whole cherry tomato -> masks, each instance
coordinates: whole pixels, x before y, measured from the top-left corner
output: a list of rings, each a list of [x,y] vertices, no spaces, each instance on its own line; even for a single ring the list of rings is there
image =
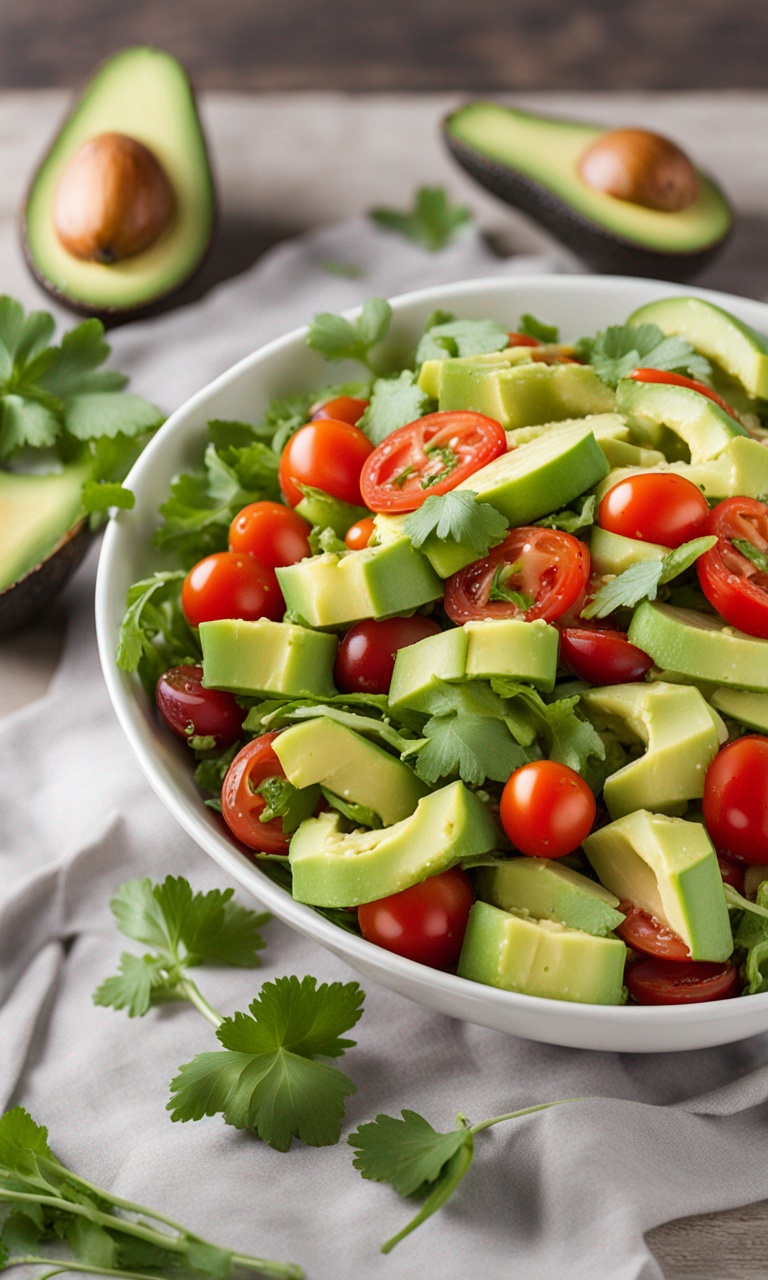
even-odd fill
[[[311,420],[328,419],[345,422],[356,425],[370,402],[364,399],[348,396],[339,396],[313,406],[310,412]]]
[[[695,961],[672,961],[647,957],[627,966],[625,980],[631,997],[642,1005],[686,1004],[721,1000],[738,994],[741,986],[738,971],[731,962],[719,963]]]
[[[374,518],[364,517],[349,528],[345,535],[345,542],[348,549],[353,550],[362,550],[368,546],[375,530]]]
[[[400,892],[358,907],[358,919],[363,937],[374,944],[404,957],[440,970],[453,970],[458,963],[473,897],[470,879],[460,867],[454,867]]]
[[[283,855],[288,853],[290,837],[284,833],[280,816],[261,823],[260,817],[266,806],[263,796],[255,789],[269,777],[285,778],[284,770],[272,746],[278,732],[270,732],[250,742],[239,751],[230,765],[224,780],[221,794],[222,816],[235,837],[249,848],[262,853]]]
[[[220,748],[228,747],[239,738],[245,713],[231,693],[203,687],[203,667],[190,665],[181,665],[169,669],[159,677],[156,688],[156,702],[160,715],[167,726],[181,738],[214,738],[213,745]]]
[[[697,392],[712,401],[719,409],[738,421],[736,411],[720,396],[711,388],[703,383],[680,374],[649,368],[637,368],[629,374],[629,378],[638,382],[649,383],[659,383],[680,386]]]
[[[361,478],[361,490],[365,504],[374,512],[413,511],[430,496],[445,494],[482,467],[507,450],[505,432],[498,422],[479,413],[464,411],[441,411],[423,417],[390,433],[365,462]]]
[[[683,939],[655,917],[628,903],[621,903],[620,910],[625,913],[625,921],[616,928],[616,932],[629,947],[636,951],[663,959],[674,961],[686,961],[690,959],[690,952]]]
[[[266,567],[253,555],[230,552],[212,554],[196,564],[188,574],[182,587],[181,600],[185,617],[190,626],[199,626],[202,622],[226,618],[254,620],[264,617],[276,621],[282,617],[285,607],[282,595],[273,570]]]
[[[595,798],[587,783],[573,770],[563,764],[548,759],[525,764],[512,773],[503,790],[500,808],[500,817],[505,832],[516,848],[526,855],[545,858],[558,858],[573,852],[589,834],[596,815]]]
[[[629,642],[625,633],[615,630],[584,627],[566,627],[560,631],[560,660],[577,677],[592,684],[601,685],[641,681],[653,665],[651,658],[642,650]]]
[[[718,537],[717,544],[697,560],[696,567],[702,591],[710,603],[727,622],[750,635],[768,639],[768,505],[745,496],[725,499],[710,512],[705,531]]]
[[[373,450],[371,442],[356,426],[340,420],[318,419],[299,429],[287,442],[282,453],[279,466],[280,487],[288,503],[294,507],[301,501],[303,494],[300,486],[314,487],[342,501],[355,505],[363,505],[360,490],[360,475],[364,463]]]
[[[685,477],[673,472],[665,473],[643,472],[620,481],[604,495],[598,507],[597,520],[600,527],[614,534],[675,548],[702,534],[709,515],[709,506],[701,490]]]
[[[754,735],[740,738],[726,746],[718,753],[706,773],[702,806],[705,825],[719,854],[751,863],[768,864],[768,737]]]
[[[230,551],[254,555],[268,568],[291,565],[312,554],[308,538],[312,526],[288,506],[277,502],[261,501],[250,504],[242,509],[231,523],[229,533]]]
[[[588,547],[572,535],[555,529],[522,526],[512,530],[502,542],[481,559],[460,570],[446,581],[444,602],[447,615],[459,626],[467,621],[500,618],[523,618],[530,621],[540,618],[551,623],[572,607],[585,592],[590,573],[590,557]]]
[[[431,619],[418,615],[410,617],[397,617],[378,621],[370,620],[358,623],[347,632],[340,645],[335,662],[334,679],[337,688],[344,693],[361,692],[375,694],[387,694],[390,687],[396,654],[401,649],[440,632],[440,627]]]

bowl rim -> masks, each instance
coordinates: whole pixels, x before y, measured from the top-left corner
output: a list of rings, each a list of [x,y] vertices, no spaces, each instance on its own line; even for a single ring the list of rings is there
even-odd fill
[[[563,1001],[508,991],[437,970],[387,951],[332,923],[310,906],[295,901],[283,888],[271,880],[224,835],[215,832],[179,793],[147,743],[137,695],[146,696],[137,677],[118,670],[114,658],[115,636],[110,627],[110,567],[119,554],[123,539],[130,539],[130,511],[122,510],[110,519],[101,545],[95,592],[95,612],[98,652],[108,693],[119,723],[151,787],[185,832],[249,893],[284,922],[369,973],[381,969],[411,986],[429,987],[449,998],[459,995],[490,1008],[560,1019],[567,1024],[597,1018],[602,1024],[616,1028],[695,1027],[713,1022],[728,1023],[768,1010],[768,992],[713,1002],[643,1006],[611,1005]],[[534,288],[575,293],[598,281],[601,292],[620,295],[628,289],[646,286],[657,294],[693,296],[737,310],[755,310],[768,331],[768,304],[719,291],[636,277],[545,273],[472,279],[422,288],[389,298],[394,314],[447,297],[471,297]],[[238,381],[244,374],[306,338],[309,326],[305,324],[255,349],[188,398],[168,418],[137,460],[124,483],[131,488],[139,487],[168,438],[215,393]],[[362,311],[360,304],[339,313],[353,321]]]

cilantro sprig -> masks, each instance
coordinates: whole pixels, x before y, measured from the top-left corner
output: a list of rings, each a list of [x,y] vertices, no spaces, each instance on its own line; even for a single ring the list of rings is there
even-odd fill
[[[395,430],[425,415],[435,404],[418,385],[415,372],[405,370],[395,377],[375,380],[370,401],[358,424],[374,445],[378,445]]]
[[[391,323],[392,311],[388,302],[380,298],[371,298],[364,304],[360,314],[354,322],[334,313],[326,312],[316,314],[309,328],[307,344],[328,362],[357,361],[373,372],[377,372],[371,357],[372,350],[386,337]]]
[[[183,571],[163,571],[130,586],[126,599],[126,611],[120,627],[116,660],[118,668],[127,672],[137,672],[148,691],[152,691],[160,675],[171,667],[187,663],[196,664],[202,660],[199,639],[186,621],[181,606],[181,588],[185,575]]]
[[[520,317],[517,327],[517,332],[536,339],[545,344],[557,343],[559,339],[559,327],[555,325],[550,325],[539,320],[529,313],[525,313]]]
[[[605,617],[621,607],[633,607],[643,600],[655,600],[660,586],[667,583],[691,567],[700,556],[712,548],[717,542],[717,536],[709,535],[694,539],[671,551],[660,559],[641,561],[631,566],[596,591],[580,615],[587,619]]]
[[[733,934],[735,950],[742,953],[741,971],[746,984],[745,994],[756,994],[768,991],[768,881],[763,881],[758,887],[754,903],[741,895],[734,887],[727,884],[724,886],[727,904],[730,910],[735,912]]]
[[[479,786],[487,779],[500,782],[506,781],[513,770],[528,762],[532,757],[531,753],[518,742],[507,724],[504,703],[488,686],[479,681],[452,684],[442,681],[436,682],[426,701],[429,717],[424,726],[422,739],[408,746],[404,754],[406,758],[415,756],[414,765],[416,772],[423,780],[432,785],[442,778],[459,777],[466,783]]]
[[[415,191],[411,210],[402,211],[381,207],[371,209],[369,217],[378,225],[416,243],[431,252],[437,252],[448,246],[473,219],[469,208],[452,202],[443,186],[422,186]]]
[[[477,558],[486,555],[490,548],[503,540],[508,531],[508,523],[504,516],[488,503],[478,500],[478,495],[470,490],[454,490],[442,495],[430,495],[420,507],[408,515],[403,529],[415,547],[419,548],[431,537],[467,545]]]
[[[639,367],[684,373],[698,380],[707,380],[712,372],[710,362],[697,352],[688,340],[679,335],[668,336],[655,324],[626,325],[612,325],[593,338],[582,338],[576,345],[576,354],[592,366],[603,382],[615,388],[620,380]]]
[[[416,353],[416,363],[420,364],[427,360],[437,360],[486,354],[505,349],[509,342],[509,330],[495,320],[457,320],[452,317],[444,318],[445,313],[438,313],[436,317],[431,317],[424,334],[419,342]]]

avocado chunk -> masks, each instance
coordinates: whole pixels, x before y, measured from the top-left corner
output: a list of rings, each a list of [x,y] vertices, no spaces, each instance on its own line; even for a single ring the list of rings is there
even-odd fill
[[[642,383],[623,378],[618,385],[616,399],[617,410],[627,416],[633,441],[639,444],[662,448],[663,453],[671,431],[686,446],[693,464],[704,463],[722,453],[735,437],[749,437],[746,429],[711,400],[697,391],[681,386],[659,383]]]
[[[627,634],[631,642],[644,650],[660,668],[698,680],[759,691],[768,691],[768,641],[750,636],[731,627],[721,618],[691,610],[644,600],[636,609]]]
[[[355,906],[396,893],[461,862],[493,850],[500,836],[488,807],[459,780],[423,797],[412,815],[382,830],[344,832],[340,814],[326,812],[301,824],[290,843],[289,857],[293,878],[293,898],[315,906],[337,907]]]
[[[449,357],[447,353],[444,358],[433,358],[426,360],[421,364],[417,381],[420,389],[433,399],[438,401],[443,370],[449,360],[454,363],[468,364],[476,368],[496,368],[501,369],[515,365],[532,363],[533,359],[530,348],[520,347],[509,347],[499,351],[461,357]]]
[[[336,692],[332,678],[337,642],[334,636],[319,633],[297,625],[262,619],[257,621],[223,619],[201,623],[199,630],[202,649],[205,686],[244,695],[279,694],[294,697],[305,695],[327,698]]]
[[[730,688],[718,688],[712,694],[710,700],[711,706],[724,715],[751,729],[763,734],[768,734],[768,694]]]
[[[473,874],[472,879],[478,898],[505,911],[522,910],[537,920],[549,920],[598,936],[607,936],[623,922],[625,917],[618,909],[619,899],[599,884],[569,867],[554,860],[529,857],[515,857],[491,867],[480,867]]]
[[[623,979],[627,948],[617,937],[599,937],[547,919],[536,920],[521,912],[507,912],[481,900],[472,905],[458,968],[458,976],[502,989],[532,996],[582,1003],[618,1005],[627,1002]]]
[[[445,361],[440,381],[439,410],[472,410],[493,418],[506,428],[512,429],[613,410],[614,394],[598,377],[590,366],[571,363],[548,364],[535,362],[499,367],[475,365],[471,359]]]
[[[529,683],[546,692],[553,690],[557,668],[559,640],[557,629],[540,619],[530,622],[519,619],[491,619],[467,623],[397,650],[388,703],[393,710],[406,709],[427,711],[430,694],[437,688],[438,682],[505,676]]]
[[[594,833],[583,842],[584,850],[601,883],[623,901],[627,901],[653,916],[684,940],[692,959],[716,962],[727,960],[734,948],[721,876],[715,851],[703,825],[642,810],[636,810]]]
[[[680,335],[686,338],[693,347],[711,360],[742,385],[747,394],[756,399],[768,399],[768,340],[749,326],[718,306],[703,299],[683,296],[660,299],[639,308],[629,317],[627,324],[634,325],[652,323],[658,326],[666,336]]]
[[[211,239],[214,216],[214,190],[206,148],[191,86],[181,65],[168,54],[155,48],[138,47],[122,50],[101,65],[68,116],[32,180],[23,216],[24,249],[31,269],[43,287],[59,301],[79,311],[107,319],[145,311],[182,286],[201,264]],[[55,209],[64,174],[83,145],[112,134],[144,145],[166,177],[172,193],[173,212],[164,230],[143,250],[110,263],[82,259],[66,248],[55,228]],[[101,192],[85,192],[84,205],[91,208]],[[130,201],[135,193],[129,189],[109,199]],[[112,209],[113,220],[120,228],[122,211]],[[129,175],[126,185],[137,180]]]
[[[378,619],[413,611],[442,597],[443,585],[428,562],[405,536],[388,543],[342,554],[325,553],[276,570],[288,610],[312,627],[323,628],[343,627],[354,622],[372,617]]]
[[[736,434],[717,457],[695,464],[683,461],[667,463],[662,454],[651,465],[655,471],[680,474],[699,487],[708,499],[719,500],[727,497],[746,496],[757,498],[768,493],[768,448],[755,439]],[[598,503],[608,490],[623,479],[648,469],[646,465],[638,461],[623,463],[601,483],[596,492]],[[600,443],[605,453],[605,442]]]
[[[425,556],[439,577],[445,579],[477,558],[476,551],[467,544],[450,539],[439,538],[433,532],[419,548],[419,552]],[[388,516],[380,513],[373,518],[378,542],[382,544],[389,543],[406,536],[405,527],[409,515],[405,514]]]
[[[74,464],[65,467],[59,472],[46,475],[33,475],[0,470],[0,591],[6,589],[32,570],[51,553],[62,538],[83,516],[82,487],[90,465]]]
[[[634,564],[650,560],[662,560],[669,552],[669,548],[658,544],[650,543],[616,534],[595,525],[592,529],[590,537],[590,550],[592,571],[599,575],[618,575]]]
[[[669,812],[703,795],[705,773],[727,736],[727,731],[719,716],[712,711],[698,689],[687,685],[659,682],[619,684],[585,691],[581,697],[580,710],[600,728],[610,728],[620,739],[644,743],[646,749],[643,755],[625,765],[606,779],[603,792],[606,805],[612,818],[651,807],[658,812]]]
[[[705,174],[698,172],[698,195],[689,206],[676,212],[663,212],[604,193],[587,184],[579,174],[579,165],[586,151],[605,131],[600,127],[531,113],[483,101],[469,102],[447,116],[443,126],[445,141],[457,161],[488,190],[536,220],[588,262],[603,271],[685,280],[702,270],[726,240],[732,225],[732,214],[722,191]]]
[[[354,731],[326,717],[316,717],[294,725],[279,734],[273,748],[289,781],[298,788],[319,784],[344,800],[367,807],[379,816],[386,827],[412,815],[426,789],[408,765]]]

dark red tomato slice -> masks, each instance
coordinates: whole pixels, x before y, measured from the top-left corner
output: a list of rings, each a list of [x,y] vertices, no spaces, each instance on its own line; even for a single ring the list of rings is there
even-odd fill
[[[543,619],[550,623],[567,612],[585,590],[589,579],[590,559],[588,547],[572,535],[558,530],[522,526],[511,531],[505,539],[486,556],[456,573],[446,581],[444,605],[449,617],[459,625],[472,620],[507,618]]]
[[[619,909],[626,914],[622,925],[616,927],[616,932],[629,947],[636,951],[670,961],[689,961],[690,953],[684,940],[655,917],[643,911],[636,906],[627,902],[622,902]]]
[[[229,533],[229,546],[231,551],[254,555],[268,568],[291,565],[312,554],[308,539],[311,525],[289,507],[280,503],[268,501],[259,501],[251,504],[242,509],[231,523]]]
[[[440,632],[439,624],[418,614],[411,617],[398,617],[379,621],[371,620],[358,623],[347,632],[340,645],[335,662],[334,679],[337,688],[344,693],[361,692],[375,694],[387,694],[390,687],[396,654],[401,649]]]
[[[345,543],[349,550],[362,550],[368,546],[375,530],[374,520],[369,517],[364,517],[349,528],[345,535]]]
[[[249,848],[258,852],[283,855],[288,853],[290,838],[283,830],[282,819],[278,817],[265,822],[259,820],[265,806],[265,800],[255,789],[269,777],[285,777],[284,771],[272,746],[278,732],[270,732],[250,742],[238,752],[227,771],[221,791],[222,816],[235,837]]]
[[[724,884],[730,885],[739,893],[743,895],[745,887],[745,867],[722,855],[718,855],[717,859],[719,867]]]
[[[507,836],[522,853],[532,857],[555,858],[565,856],[579,847],[590,831],[596,815],[596,803],[592,791],[580,775],[566,765],[550,760],[540,760],[524,765],[513,772],[505,785],[500,804],[500,818]]]
[[[733,497],[725,500],[712,509],[704,531],[717,536],[718,543],[696,561],[696,567],[702,591],[710,603],[729,624],[753,636],[768,638],[768,506],[758,500],[745,497]]]
[[[737,969],[731,962],[715,963],[696,961],[672,961],[649,957],[627,965],[625,980],[631,997],[639,1004],[650,1005],[685,1004],[721,1000],[738,994],[741,986]]]
[[[680,374],[649,368],[638,368],[630,373],[629,377],[637,382],[674,385],[693,390],[706,397],[731,417],[738,420],[735,410],[717,393],[705,384]]]
[[[642,680],[653,664],[651,659],[643,650],[629,642],[625,633],[615,630],[584,627],[565,627],[560,632],[560,660],[578,678],[597,685],[632,682]]]
[[[264,617],[277,622],[285,612],[285,605],[274,571],[266,567],[253,555],[230,552],[221,552],[206,557],[191,569],[183,583],[181,596],[182,608],[187,621],[192,626],[199,626],[202,622],[226,618],[254,620]]]
[[[710,512],[708,504],[699,488],[684,477],[674,473],[656,473],[644,472],[623,479],[607,492],[599,504],[597,518],[600,527],[614,534],[675,548],[703,533]]]
[[[289,439],[282,452],[279,468],[280,487],[288,503],[294,507],[301,501],[303,494],[300,486],[315,487],[340,500],[357,506],[362,505],[360,491],[360,477],[362,466],[373,450],[371,442],[355,425],[339,420],[319,419],[304,426]]]
[[[719,854],[749,863],[768,864],[768,737],[754,735],[740,738],[723,748],[714,759],[705,776],[702,806],[705,825]]]
[[[508,348],[521,347],[537,347],[541,345],[540,340],[528,335],[513,331],[509,331]]]
[[[356,425],[369,403],[366,399],[348,396],[341,396],[313,406],[310,412],[311,420],[331,419]]]
[[[477,412],[445,411],[428,415],[394,431],[368,457],[362,470],[361,487],[364,503],[374,512],[413,511],[430,496],[445,494],[507,449],[505,432],[498,422]]]
[[[161,675],[156,685],[156,705],[165,724],[181,738],[214,738],[213,745],[220,748],[229,746],[239,738],[245,713],[231,693],[202,687],[203,671],[201,666],[183,665],[169,669]]]
[[[458,963],[473,897],[470,879],[461,868],[455,867],[391,896],[358,907],[358,918],[363,938],[394,953],[436,969],[445,970],[454,969]]]

